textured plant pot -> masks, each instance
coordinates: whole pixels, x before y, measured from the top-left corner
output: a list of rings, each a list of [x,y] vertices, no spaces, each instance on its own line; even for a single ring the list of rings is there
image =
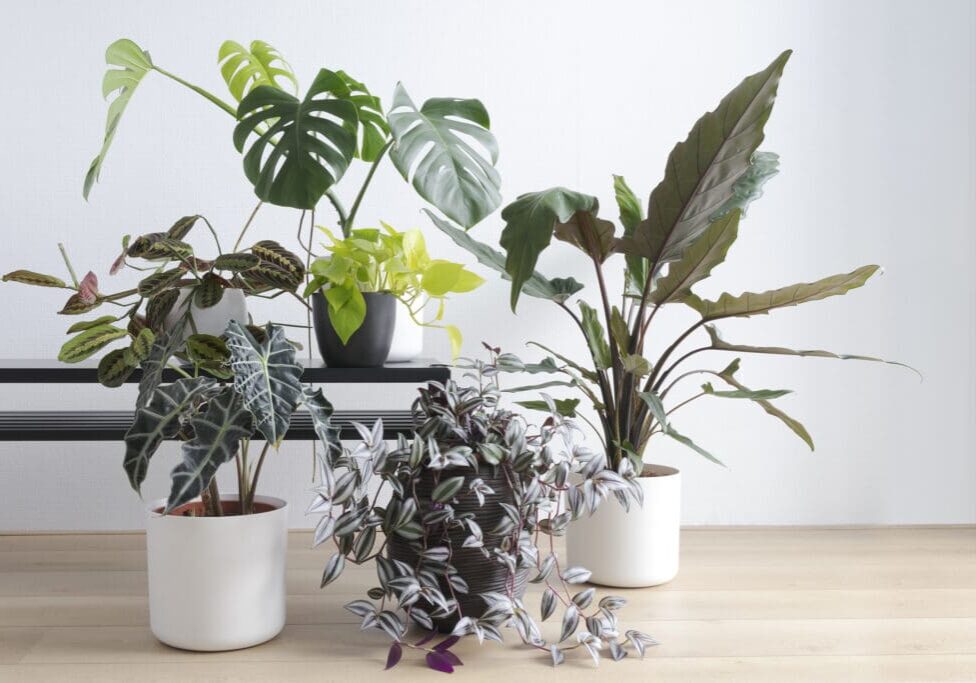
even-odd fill
[[[327,300],[321,292],[316,292],[313,296],[313,319],[319,351],[327,366],[332,367],[378,367],[385,363],[389,353],[395,328],[397,300],[391,294],[381,293],[362,293],[366,303],[366,314],[362,326],[349,338],[348,343],[344,345],[333,327],[329,317]]]
[[[396,322],[390,351],[386,363],[392,363],[413,361],[423,353],[423,328],[414,322],[406,305],[397,300],[396,305]]]
[[[184,330],[184,339],[195,333],[206,334],[219,337],[224,333],[231,320],[235,320],[243,326],[248,324],[248,315],[245,295],[241,289],[225,289],[220,301],[215,305],[208,308],[201,308],[194,302],[190,302],[190,311],[193,321],[193,325],[187,325]],[[186,300],[193,292],[193,288],[182,288],[178,298],[165,319],[165,326],[170,329],[184,313]]]
[[[487,603],[478,595],[487,592],[507,593],[508,570],[503,564],[485,558],[480,549],[460,547],[469,534],[468,529],[455,527],[448,530],[452,553],[451,563],[468,585],[468,594],[456,594],[463,615],[478,618],[487,610]],[[505,514],[499,503],[516,504],[514,494],[502,472],[484,465],[477,473],[468,468],[444,470],[441,477],[464,476],[464,483],[460,491],[468,492],[470,481],[480,477],[495,493],[485,496],[485,506],[480,506],[474,496],[464,494],[453,507],[457,516],[470,512],[484,534],[484,546],[490,552],[501,544],[502,537],[489,533]],[[391,559],[400,560],[416,567],[418,554],[410,542],[394,534],[387,543],[387,556]],[[430,496],[434,486],[434,472],[425,469],[416,489],[422,515],[432,508]],[[527,586],[528,568],[520,568],[515,575],[515,595],[521,598]],[[451,632],[459,619],[456,613],[447,618],[434,620],[434,627],[441,632]],[[451,592],[446,582],[442,580],[441,591],[450,596]]]
[[[583,516],[571,523],[567,532],[567,558],[570,565],[584,567],[592,572],[590,582],[615,587],[645,587],[663,584],[672,580],[678,572],[681,509],[680,492],[680,472],[673,468],[656,465],[647,465],[639,481],[644,493],[643,507],[632,505],[629,513],[612,496],[601,504],[592,516]]]
[[[287,511],[285,502],[276,498],[255,496],[255,507],[262,511],[249,515],[232,514],[220,517],[198,517],[160,514],[166,500],[156,501],[148,510],[147,535],[150,622],[152,633],[163,643],[182,649],[200,651],[225,651],[253,646],[274,638],[284,627],[286,610],[285,571],[287,535]],[[239,509],[237,496],[222,497],[225,514]]]

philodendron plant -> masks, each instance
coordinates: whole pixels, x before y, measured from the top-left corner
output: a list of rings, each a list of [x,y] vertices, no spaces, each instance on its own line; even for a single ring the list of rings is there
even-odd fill
[[[323,515],[314,532],[315,546],[331,540],[336,548],[324,568],[322,587],[338,579],[347,564],[375,563],[378,581],[365,598],[349,602],[345,608],[362,619],[361,628],[379,629],[391,639],[386,668],[396,666],[406,648],[421,652],[430,668],[449,673],[462,662],[450,649],[463,636],[502,642],[502,627],[513,628],[523,643],[548,653],[554,665],[562,663],[568,650],[585,650],[597,663],[603,651],[616,661],[626,656],[629,648],[641,655],[655,641],[637,630],[620,631],[617,612],[627,601],[614,595],[597,600],[595,588],[580,586],[590,577],[586,568],[561,566],[552,539],[563,535],[571,519],[593,511],[609,494],[638,503],[642,494],[632,467],[619,474],[605,469],[602,455],[579,442],[577,425],[546,398],[549,414],[540,426],[528,424],[523,417],[500,407],[496,366],[474,360],[466,365],[472,386],[461,386],[454,382],[428,384],[413,407],[418,429],[411,440],[402,435],[393,449],[384,440],[381,420],[369,428],[357,425],[363,441],[351,450],[322,449],[317,455],[319,486],[308,513]],[[533,611],[523,598],[527,581],[542,586],[539,617],[544,621],[560,612],[559,637],[546,641]],[[427,632],[418,638],[407,633],[411,623]],[[447,636],[434,642],[439,630]]]
[[[63,345],[57,358],[64,362],[77,364],[118,341],[125,344],[107,353],[99,362],[98,379],[104,386],[119,387],[147,357],[157,338],[178,324],[187,330],[187,345],[175,350],[183,360],[194,363],[197,368],[221,378],[229,377],[222,358],[214,355],[214,346],[207,335],[198,334],[192,308],[205,309],[218,305],[227,289],[239,289],[247,296],[272,297],[287,293],[294,296],[305,275],[305,268],[298,256],[271,240],[260,241],[246,249],[223,252],[217,233],[205,216],[191,215],[180,218],[166,231],[146,233],[133,240],[126,234],[122,239],[121,251],[108,270],[113,277],[127,269],[138,272],[141,278],[135,286],[108,293],[102,292],[95,271],[89,271],[79,280],[63,245],[59,245],[71,283],[58,277],[28,270],[14,270],[1,279],[36,286],[68,290],[72,292],[58,314],[81,317],[102,307],[114,307],[113,313],[73,323],[66,331],[71,336]],[[200,223],[206,225],[215,243],[216,255],[201,259],[186,240],[193,227]]]
[[[521,293],[551,300],[568,315],[588,343],[589,359],[578,362],[536,343],[549,354],[536,364],[506,354],[497,364],[504,371],[554,375],[555,379],[527,389],[561,386],[577,389],[596,408],[608,469],[642,471],[642,458],[650,438],[656,434],[667,435],[714,462],[719,460],[675,428],[673,412],[703,397],[751,400],[814,448],[808,431],[771,402],[788,391],[747,388],[738,378],[739,358],[719,369],[688,366],[688,361],[710,351],[869,360],[877,358],[725,342],[715,324],[725,319],[766,314],[774,310],[840,295],[865,284],[880,268],[869,264],[846,273],[758,293],[724,294],[713,300],[703,299],[692,290],[724,261],[749,203],[760,196],[763,183],[778,171],[775,154],[758,151],[789,51],[784,52],[765,69],[746,78],[694,125],[687,139],[675,146],[667,161],[663,180],[651,191],[646,210],[621,176],[613,177],[622,230],[598,215],[597,197],[559,187],[520,196],[501,211],[505,226],[500,239],[505,254],[472,239],[467,233],[430,213],[436,225],[485,264],[512,281],[511,304],[514,311]],[[571,278],[549,280],[534,270],[538,257],[554,237],[584,252],[595,268],[598,290],[594,305],[580,299],[575,310],[569,301],[583,286]],[[674,339],[655,339],[652,323],[662,310],[676,304],[691,308],[700,318]],[[704,376],[713,378],[692,395],[673,402],[676,388],[686,379]],[[624,269],[624,287],[618,298],[612,297],[603,272],[610,266]],[[575,415],[579,397],[555,404],[564,415]],[[664,348],[655,359],[645,353],[652,338]],[[702,332],[705,342],[687,347]]]
[[[387,292],[404,304],[415,324],[445,330],[450,340],[453,358],[459,356],[462,340],[461,331],[454,325],[441,324],[447,295],[470,292],[484,283],[483,278],[467,269],[461,264],[439,259],[431,259],[422,233],[416,229],[400,232],[383,222],[383,229],[354,229],[349,237],[340,239],[322,227],[331,242],[322,246],[330,253],[312,262],[310,268],[311,278],[305,290],[306,297],[321,290],[328,302],[330,320],[344,345],[361,326],[366,316],[366,304],[362,292]],[[436,301],[437,309],[433,322],[425,322],[423,316],[425,308]]]
[[[339,447],[338,432],[331,424],[332,406],[319,389],[301,383],[302,368],[281,326],[268,325],[259,338],[233,320],[223,337],[210,337],[211,356],[226,357],[226,369],[233,382],[224,384],[202,374],[199,363],[189,367],[174,361],[181,336],[178,328],[158,337],[142,364],[142,373],[133,424],[126,434],[124,468],[133,488],[139,493],[151,459],[164,439],[176,438],[182,441],[182,460],[172,471],[172,488],[162,513],[224,515],[215,476],[219,466],[232,461],[236,464],[240,515],[253,513],[255,491],[265,457],[271,448],[277,449],[285,435],[294,411],[301,405],[309,412],[321,447],[328,453]],[[173,382],[163,382],[166,370],[181,376]],[[186,505],[200,495],[202,511]],[[252,441],[264,441],[258,453],[253,452]]]
[[[191,89],[236,120],[232,143],[243,156],[244,172],[261,202],[313,212],[323,195],[333,204],[343,233],[348,236],[377,167],[387,155],[419,195],[458,224],[468,229],[500,206],[500,178],[494,167],[498,152],[486,108],[476,99],[432,98],[417,107],[402,84],[396,85],[388,112],[366,86],[341,70],[320,69],[305,95],[298,96],[298,80],[291,67],[277,50],[263,41],[253,41],[248,48],[231,40],[221,44],[217,56],[222,76],[234,101],[234,105],[164,69],[133,41],[121,38],[108,47],[105,58],[110,67],[103,80],[103,96],[113,96],[107,116],[104,140],[86,175],[83,194],[87,197],[98,178],[122,116],[137,87],[153,71]],[[370,166],[348,212],[333,189],[356,158]]]

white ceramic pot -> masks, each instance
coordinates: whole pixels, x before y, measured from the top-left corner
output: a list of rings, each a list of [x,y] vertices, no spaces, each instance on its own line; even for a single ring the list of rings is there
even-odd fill
[[[201,308],[194,302],[190,302],[190,310],[197,333],[215,336],[222,336],[231,320],[235,320],[242,325],[248,324],[248,317],[245,294],[239,289],[229,288],[224,290],[223,295],[218,303],[208,308]],[[187,298],[192,292],[192,288],[182,288],[178,298],[166,318],[164,323],[168,329],[175,325],[180,316],[185,312],[185,303]],[[184,331],[184,338],[194,334],[193,326],[187,325]]]
[[[393,339],[389,355],[386,362],[405,362],[413,360],[420,356],[423,350],[423,328],[415,323],[411,318],[408,308],[401,301],[396,302],[396,318]]]
[[[590,582],[615,587],[647,587],[669,582],[677,575],[679,563],[679,544],[681,511],[679,470],[664,466],[648,465],[639,481],[644,493],[644,503],[642,508],[632,504],[628,513],[613,495],[603,502],[592,516],[583,516],[571,523],[567,532],[567,558],[570,566],[581,566],[592,572]]]
[[[166,504],[163,499],[150,506],[147,524],[147,536],[150,624],[152,633],[162,642],[177,648],[199,651],[221,651],[250,647],[274,638],[284,627],[286,608],[285,575],[287,532],[286,502],[276,498],[255,496],[255,505],[266,510],[255,514],[215,517],[163,516],[157,512]],[[225,496],[221,500],[237,502],[237,496]]]

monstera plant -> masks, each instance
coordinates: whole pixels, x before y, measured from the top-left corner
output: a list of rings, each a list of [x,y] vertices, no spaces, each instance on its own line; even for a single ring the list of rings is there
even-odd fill
[[[231,104],[157,65],[147,52],[127,38],[111,43],[105,55],[110,68],[103,79],[103,95],[111,99],[102,146],[85,176],[84,193],[86,199],[97,180],[122,116],[136,88],[150,72],[156,72],[196,92],[234,118],[233,143],[243,155],[244,172],[262,202],[314,212],[323,195],[332,203],[344,235],[351,234],[356,216],[378,165],[388,155],[404,179],[426,200],[453,221],[468,229],[500,206],[500,178],[494,166],[499,155],[486,108],[476,99],[432,98],[417,106],[401,83],[394,88],[391,109],[385,113],[378,97],[342,70],[320,69],[306,93],[299,95],[296,75],[279,52],[263,41],[253,41],[249,47],[227,40],[217,51],[221,74],[237,104]],[[355,158],[371,165],[348,211],[335,193],[335,187]]]
[[[600,216],[597,197],[558,187],[522,195],[501,211],[505,225],[500,241],[504,254],[475,240],[452,224],[430,213],[435,225],[488,266],[512,281],[510,302],[514,311],[522,294],[551,300],[567,315],[586,340],[590,357],[578,362],[537,343],[548,355],[535,364],[508,354],[499,360],[501,370],[554,376],[541,387],[566,386],[579,392],[595,407],[608,468],[634,467],[640,473],[649,439],[657,434],[672,438],[714,462],[719,460],[678,430],[673,413],[702,397],[749,400],[782,422],[813,449],[813,441],[804,426],[771,403],[788,391],[749,388],[738,379],[739,359],[717,369],[687,366],[700,354],[713,351],[879,360],[875,358],[727,342],[721,336],[715,324],[730,318],[763,315],[777,309],[841,295],[865,284],[880,268],[869,264],[846,273],[757,293],[725,294],[708,301],[692,290],[725,260],[750,202],[760,196],[763,184],[777,172],[778,157],[759,151],[782,73],[791,53],[787,50],[761,71],[746,78],[694,125],[686,140],[677,144],[668,158],[663,180],[651,191],[646,210],[621,176],[613,177],[622,230]],[[593,265],[598,288],[593,305],[580,298],[574,307],[569,300],[582,286],[573,279],[547,279],[534,270],[539,256],[554,238],[581,250]],[[655,338],[653,322],[663,309],[676,305],[689,307],[700,317],[674,339]],[[610,266],[624,268],[624,289],[613,298],[603,271]],[[684,381],[703,376],[711,378],[692,395],[673,401]],[[565,413],[574,415],[581,398],[572,398],[558,404]],[[652,339],[664,348],[657,358],[646,353]],[[705,341],[687,348],[698,333]]]

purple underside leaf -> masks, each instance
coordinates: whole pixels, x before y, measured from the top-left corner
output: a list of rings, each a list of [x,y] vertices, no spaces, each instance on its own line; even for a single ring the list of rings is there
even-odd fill
[[[444,653],[435,651],[433,652],[429,652],[426,656],[426,662],[429,668],[445,673],[453,673],[454,667]]]
[[[454,666],[463,666],[463,662],[457,655],[452,652],[448,650],[439,650],[438,652],[443,656]]]
[[[402,656],[402,648],[399,642],[392,643],[388,653],[387,661],[385,669],[387,670],[393,668],[400,660]]]
[[[426,644],[432,640],[437,636],[437,631],[432,631],[426,635],[419,641],[415,645],[419,647]]]
[[[460,640],[460,636],[453,635],[446,638],[436,645],[434,649],[442,652],[447,650],[455,644]]]

